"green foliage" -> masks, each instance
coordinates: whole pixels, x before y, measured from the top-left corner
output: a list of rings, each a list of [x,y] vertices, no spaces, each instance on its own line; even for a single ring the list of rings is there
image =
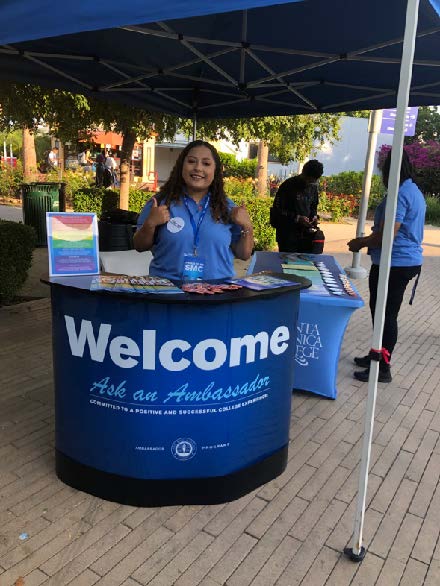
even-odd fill
[[[25,282],[32,260],[32,253],[36,244],[36,234],[33,228],[20,223],[5,221],[0,220],[0,301],[8,301],[14,298]]]
[[[353,111],[349,112],[341,113],[341,115],[345,115],[349,117],[358,118],[366,118],[368,119],[370,115],[370,110],[361,110],[357,111]]]
[[[63,172],[62,181],[66,183],[66,195],[69,202],[71,202],[74,193],[83,189],[90,189],[92,181],[94,181],[93,177],[87,175],[79,171],[67,170]],[[58,176],[57,172],[51,171]]]
[[[83,95],[57,89],[48,89],[28,84],[5,84],[0,84],[0,128],[6,130],[28,128],[35,131],[42,119],[49,125],[50,133],[65,141],[77,141],[79,137],[89,138],[100,125],[103,129],[124,133],[131,129],[141,139],[148,138],[153,131],[161,138],[173,138],[177,130],[177,118],[113,102],[89,98]]]
[[[440,114],[438,111],[437,107],[431,106],[422,106],[424,107],[419,107],[418,114],[414,136],[409,137],[405,137],[405,144],[407,145],[416,142],[426,142],[432,140],[440,141]]]
[[[17,166],[14,168],[9,165],[1,164],[0,167],[0,197],[11,198],[18,198],[20,186],[23,181],[23,174],[21,162],[17,160]]]
[[[146,203],[154,194],[154,193],[132,188],[129,192],[129,203],[128,207],[129,211],[134,211],[132,212],[140,213]]]
[[[321,192],[319,197],[318,214],[329,218],[329,220],[336,223],[341,221],[344,218],[353,216],[357,212],[359,205],[359,197],[352,195],[336,194]]]
[[[435,226],[440,226],[440,198],[433,196],[427,196],[426,199],[427,208],[426,211],[426,217],[425,219],[426,223],[431,224]]]
[[[418,171],[416,178],[416,182],[421,191],[425,194],[435,194],[440,197],[440,168],[426,168]]]
[[[351,195],[355,196],[359,203],[362,193],[363,172],[349,171],[322,178],[321,182],[321,186],[324,192],[328,194],[342,194],[346,196]],[[372,177],[369,201],[369,208],[375,208],[382,199],[385,191],[381,177],[377,175],[373,175]]]
[[[51,139],[49,135],[35,135],[34,141],[35,143],[35,147],[37,164],[46,163],[47,161],[47,154],[51,148]]]
[[[275,230],[270,226],[269,215],[269,211],[273,202],[272,198],[266,197],[262,198],[260,197],[239,195],[238,197],[230,197],[238,206],[244,203],[250,215],[253,227],[255,246],[255,250],[273,250],[276,245]]]
[[[103,211],[107,211],[118,207],[119,199],[119,194],[117,191],[100,187],[87,187],[73,193],[72,200],[73,210],[76,212],[85,212],[96,213],[99,218]]]
[[[96,213],[98,218],[104,213],[119,207],[119,191],[108,189],[101,187],[91,187],[87,188],[83,188],[74,193],[72,199],[73,208],[75,212],[87,212]],[[142,191],[138,189],[130,189],[128,210],[140,213],[147,200],[154,194],[149,192]]]
[[[228,139],[237,145],[242,141],[263,140],[269,144],[270,154],[277,157],[282,164],[286,164],[292,160],[302,161],[308,156],[317,152],[326,141],[332,143],[338,139],[339,127],[339,114],[321,114],[323,113],[291,116],[274,116],[251,118],[214,120],[201,120],[198,126],[198,134],[210,140]],[[182,121],[181,129],[188,131],[191,125],[191,121]]]
[[[256,193],[255,184],[254,180],[250,179],[239,179],[232,177],[227,177],[224,181],[224,186],[226,195],[231,198],[235,200],[240,201],[240,197],[255,197]]]
[[[6,142],[7,157],[11,156],[10,155],[10,146],[12,146],[13,156],[15,157],[19,157],[21,152],[22,146],[22,134],[21,130],[6,131],[0,132],[0,150],[2,157],[4,153],[3,147]]]
[[[246,159],[242,161],[238,161],[234,155],[225,153],[219,152],[219,156],[223,167],[223,177],[232,177],[244,179],[249,178],[254,178],[256,174],[257,161]]]

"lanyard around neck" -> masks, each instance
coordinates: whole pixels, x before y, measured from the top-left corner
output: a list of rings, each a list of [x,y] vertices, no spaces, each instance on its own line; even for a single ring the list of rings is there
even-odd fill
[[[193,251],[194,255],[197,255],[197,250],[200,238],[199,230],[202,223],[206,214],[210,201],[210,194],[208,193],[205,203],[198,220],[197,225],[188,203],[190,199],[185,193],[184,198],[184,203],[190,217],[191,227],[192,225],[194,239],[193,242]]]

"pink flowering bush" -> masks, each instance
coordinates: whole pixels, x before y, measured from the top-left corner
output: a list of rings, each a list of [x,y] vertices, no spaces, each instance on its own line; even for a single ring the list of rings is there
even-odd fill
[[[417,176],[416,180],[419,187],[424,194],[434,194],[440,196],[440,143],[432,140],[425,143],[416,142],[403,147],[408,155],[411,162],[415,169]],[[391,146],[387,145],[383,145],[379,151],[378,162],[379,169],[381,168],[389,151],[391,150]]]

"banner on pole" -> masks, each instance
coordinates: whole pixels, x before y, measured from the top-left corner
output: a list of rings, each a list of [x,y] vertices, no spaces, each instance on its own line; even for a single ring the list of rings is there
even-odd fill
[[[386,134],[394,134],[394,130],[396,115],[396,109],[384,109],[383,111],[382,122],[380,132]],[[406,111],[405,122],[405,136],[414,136],[416,123],[418,115],[418,107],[407,107]]]

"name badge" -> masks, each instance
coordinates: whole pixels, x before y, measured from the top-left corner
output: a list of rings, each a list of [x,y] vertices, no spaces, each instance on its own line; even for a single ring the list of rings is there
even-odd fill
[[[187,281],[192,281],[204,279],[203,278],[205,266],[205,261],[204,257],[196,256],[198,255],[184,254],[184,265],[182,275],[182,280]]]
[[[179,217],[173,217],[168,221],[167,226],[168,231],[172,233],[177,233],[181,231],[185,224],[185,222],[183,218]]]

